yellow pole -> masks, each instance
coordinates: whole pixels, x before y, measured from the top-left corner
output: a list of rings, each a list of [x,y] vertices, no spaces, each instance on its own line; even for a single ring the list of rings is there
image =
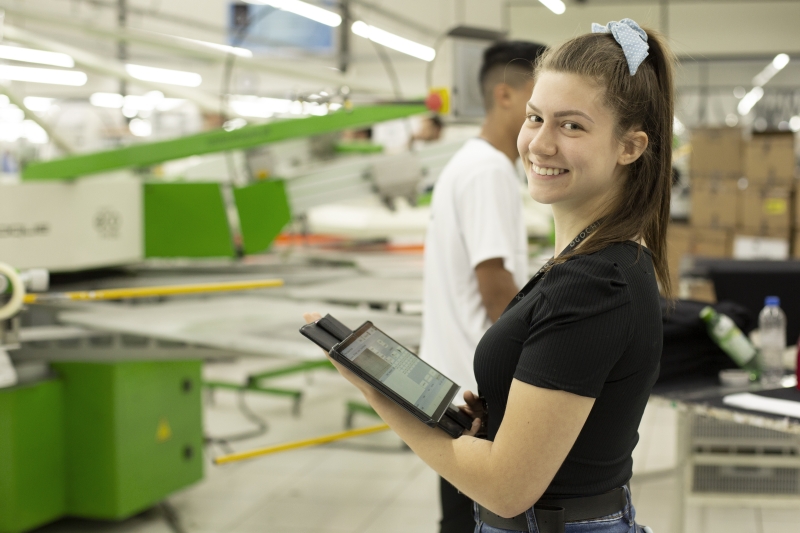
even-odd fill
[[[214,464],[218,465],[245,460],[270,454],[306,447],[319,445],[354,437],[387,430],[389,426],[385,424],[371,426],[340,432],[314,438],[270,446],[253,450],[231,454],[218,457],[213,460]]]
[[[39,294],[31,293],[25,295],[24,302],[28,304],[70,300],[75,301],[92,301],[125,299],[164,296],[194,294],[213,292],[235,291],[244,290],[278,287],[283,285],[283,280],[279,279],[260,280],[181,285],[145,287],[57,293],[43,293]]]

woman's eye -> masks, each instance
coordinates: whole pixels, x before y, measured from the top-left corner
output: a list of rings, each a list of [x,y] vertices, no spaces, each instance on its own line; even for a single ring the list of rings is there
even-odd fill
[[[572,131],[577,131],[581,129],[582,129],[581,126],[575,123],[565,123],[564,127],[569,130]]]
[[[541,118],[542,117],[540,117],[536,115],[528,115],[528,120],[531,122],[543,122]]]

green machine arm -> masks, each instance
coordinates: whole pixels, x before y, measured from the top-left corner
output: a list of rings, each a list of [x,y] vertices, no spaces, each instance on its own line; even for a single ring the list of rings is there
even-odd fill
[[[130,167],[142,167],[191,156],[230,150],[244,149],[284,140],[327,133],[349,128],[362,128],[378,122],[407,117],[428,111],[424,105],[418,103],[378,105],[338,111],[324,116],[282,120],[266,124],[245,126],[232,131],[217,130],[171,140],[139,144],[101,152],[79,155],[43,162],[29,164],[22,172],[22,180],[45,180],[72,179],[87,175]]]

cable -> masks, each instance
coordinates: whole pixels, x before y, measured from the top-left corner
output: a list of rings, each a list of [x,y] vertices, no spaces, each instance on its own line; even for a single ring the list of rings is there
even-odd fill
[[[267,6],[262,6],[262,9],[249,16],[237,33],[231,43],[232,48],[239,47],[247,38],[252,27],[265,19],[272,14],[282,10],[276,8],[266,9]],[[231,76],[237,56],[231,49],[227,54],[221,87],[220,88],[220,117],[227,118],[226,112],[230,87]]]
[[[348,443],[336,442],[338,443],[331,443],[324,446],[331,448],[354,451],[376,453],[386,453],[390,454],[401,453],[406,453],[412,450],[405,445],[397,446],[390,446],[372,445]]]
[[[255,430],[218,437],[208,436],[204,436],[204,440],[206,444],[211,444],[220,446],[226,453],[232,453],[232,448],[228,445],[232,442],[238,442],[262,436],[268,432],[269,426],[267,421],[255,414],[245,401],[245,391],[239,391],[237,405],[239,412],[249,421],[256,426]]]
[[[392,86],[395,97],[398,100],[403,100],[399,78],[398,77],[392,61],[385,49],[380,45],[371,40],[370,41],[380,59]]]
[[[187,533],[187,530],[183,526],[181,522],[180,517],[176,509],[167,500],[163,500],[158,505],[165,522],[170,529],[175,533]]]
[[[435,53],[434,57],[426,66],[425,80],[426,84],[426,88],[429,92],[433,85],[432,80],[433,67],[437,58],[439,54],[439,49],[443,43],[446,39],[449,33],[449,31],[439,35],[434,42],[433,46]]]
[[[231,50],[226,57],[222,83],[220,89],[220,116],[225,122],[227,119],[227,111],[229,98],[231,77],[237,55]],[[262,9],[249,16],[237,33],[231,43],[232,48],[239,47],[247,37],[252,27],[265,19],[272,14],[280,11],[278,8],[266,9],[267,6],[262,6]],[[232,155],[230,151],[225,151],[225,158],[228,171],[232,183],[236,182],[238,174]]]

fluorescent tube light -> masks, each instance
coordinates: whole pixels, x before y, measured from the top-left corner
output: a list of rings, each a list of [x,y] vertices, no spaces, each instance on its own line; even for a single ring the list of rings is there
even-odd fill
[[[49,69],[30,67],[23,67],[7,65],[0,65],[0,79],[38,83],[74,86],[82,86],[86,84],[88,78],[86,74],[80,71]]]
[[[752,80],[753,85],[759,87],[764,85],[790,62],[790,58],[787,54],[783,53],[777,55],[770,64],[769,64],[758,74]]]
[[[216,43],[193,39],[175,36],[171,36],[181,41],[190,42],[202,46],[213,49],[236,55],[240,57],[251,58],[253,57],[253,52],[247,48],[230,46]]]
[[[152,125],[147,121],[143,120],[139,118],[135,118],[130,121],[129,125],[129,129],[131,133],[135,136],[140,137],[146,137],[152,135]]]
[[[51,98],[41,97],[29,96],[24,98],[23,103],[26,108],[31,111],[47,111],[50,107],[55,99]]]
[[[268,118],[278,115],[307,115],[322,116],[328,114],[328,106],[319,104],[315,102],[304,102],[273,98],[242,95],[232,95],[229,101],[230,108],[240,116],[260,118]]]
[[[566,11],[566,6],[562,0],[539,0],[541,4],[542,4],[556,14],[562,14]]]
[[[292,112],[292,100],[250,96],[234,96],[229,103],[234,112],[242,116],[261,118],[269,118],[277,114],[288,114]]]
[[[124,98],[121,94],[96,92],[90,96],[90,103],[96,107],[111,108],[119,109],[123,106]]]
[[[121,94],[100,92],[94,93],[90,96],[90,103],[97,107],[117,109],[126,108],[137,112],[142,110],[149,111],[155,109],[159,111],[168,111],[184,103],[185,99],[167,98],[159,91],[152,91],[142,96],[134,95],[121,96]]]
[[[763,87],[757,86],[747,93],[739,102],[737,109],[740,115],[747,115],[753,107],[764,95]]]
[[[259,5],[267,5],[274,8],[292,13],[309,19],[331,27],[338,27],[342,21],[342,17],[338,14],[305,2],[298,0],[245,0],[247,3]]]
[[[790,57],[786,53],[781,53],[776,56],[773,60],[772,65],[778,70],[782,69],[790,62]]]
[[[70,68],[74,67],[74,61],[72,57],[66,54],[62,53],[38,50],[6,45],[0,45],[0,59],[57,66]]]
[[[192,72],[153,67],[131,64],[125,64],[126,72],[136,79],[153,82],[190,87],[198,87],[202,82],[202,78],[200,74]]]
[[[362,21],[357,21],[352,24],[351,29],[354,34],[405,54],[430,62],[435,58],[436,53],[433,48],[417,43],[373,26],[369,25]]]

